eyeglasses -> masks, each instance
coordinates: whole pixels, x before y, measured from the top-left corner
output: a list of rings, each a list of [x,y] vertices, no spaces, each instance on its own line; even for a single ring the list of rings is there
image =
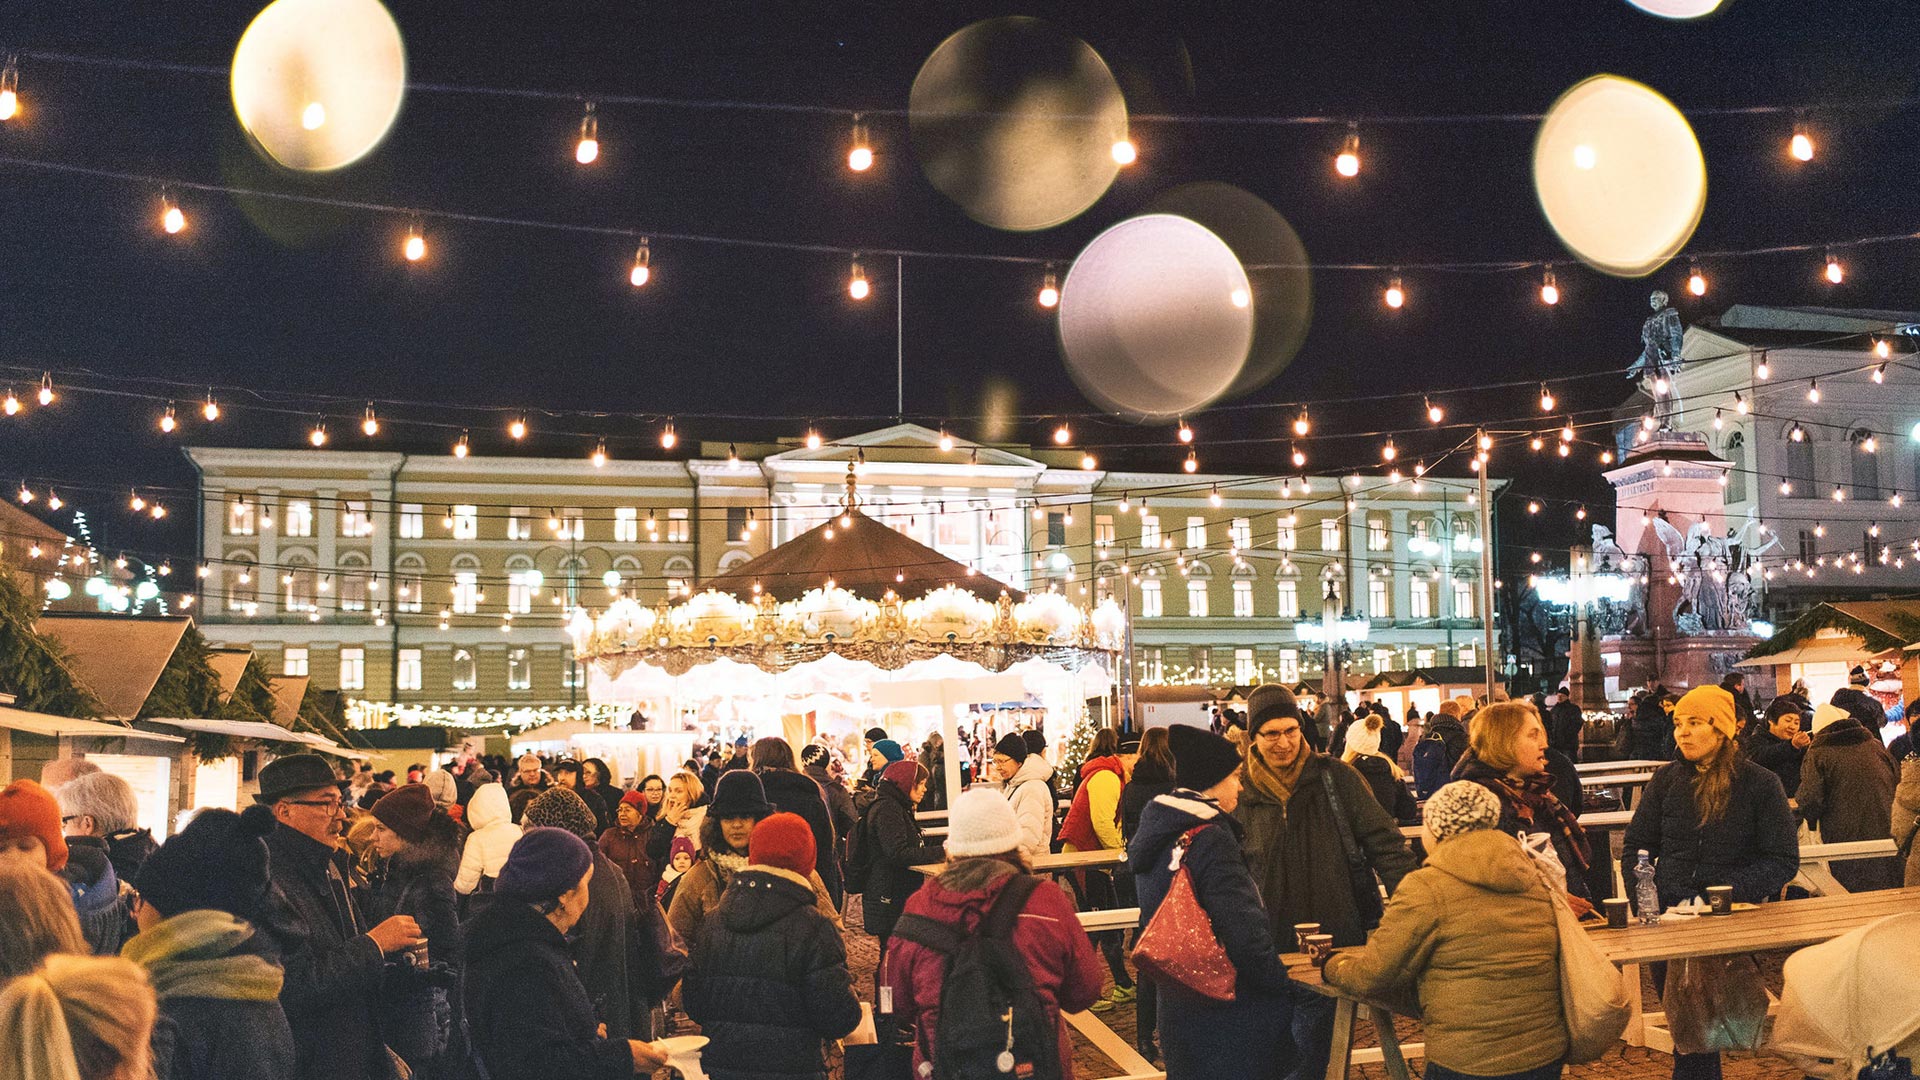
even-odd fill
[[[344,803],[337,799],[330,800],[285,800],[288,804],[322,809],[330,814],[342,812],[344,808]]]
[[[1263,731],[1256,734],[1255,738],[1264,742],[1276,742],[1284,739],[1299,738],[1302,734],[1301,728],[1296,727],[1279,731]]]

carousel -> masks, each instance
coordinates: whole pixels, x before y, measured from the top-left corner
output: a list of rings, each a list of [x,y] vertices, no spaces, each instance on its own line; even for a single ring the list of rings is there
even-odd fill
[[[780,734],[797,747],[819,736],[851,739],[870,726],[883,726],[904,743],[938,731],[948,747],[958,746],[963,723],[980,733],[992,716],[1039,717],[1050,745],[1059,745],[1090,710],[1112,715],[1116,654],[1125,644],[1126,616],[1110,599],[1087,609],[1056,592],[1021,593],[863,513],[851,464],[839,516],[713,579],[687,598],[649,608],[624,597],[596,616],[577,608],[568,625],[577,658],[588,665],[590,700],[632,708],[629,730],[603,729],[568,736],[575,749],[615,758],[629,775],[677,768],[699,744]],[[944,754],[949,792],[960,790],[958,752]]]

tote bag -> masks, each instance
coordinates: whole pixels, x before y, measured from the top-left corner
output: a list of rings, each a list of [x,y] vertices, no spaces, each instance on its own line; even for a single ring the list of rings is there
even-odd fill
[[[1136,967],[1160,982],[1180,986],[1191,992],[1214,1001],[1230,1002],[1235,999],[1236,974],[1232,963],[1214,933],[1211,919],[1197,899],[1189,869],[1182,862],[1195,834],[1207,826],[1198,826],[1185,832],[1176,843],[1172,857],[1174,872],[1166,897],[1139,937],[1132,955]]]
[[[1553,902],[1559,946],[1560,993],[1569,1036],[1568,1065],[1595,1061],[1610,1050],[1623,1033],[1631,1016],[1626,983],[1622,972],[1606,959],[1572,910],[1563,893],[1542,870],[1541,876]]]

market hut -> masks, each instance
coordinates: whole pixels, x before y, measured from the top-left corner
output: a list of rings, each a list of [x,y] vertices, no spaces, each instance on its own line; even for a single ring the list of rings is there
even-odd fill
[[[1754,646],[1736,666],[1763,674],[1772,671],[1775,693],[1787,690],[1795,680],[1804,679],[1816,703],[1828,700],[1834,690],[1846,686],[1851,668],[1865,665],[1879,677],[1879,669],[1891,663],[1893,670],[1874,680],[1873,690],[1891,704],[1920,695],[1920,649],[1908,648],[1920,642],[1920,601],[1909,600],[1820,603]]]

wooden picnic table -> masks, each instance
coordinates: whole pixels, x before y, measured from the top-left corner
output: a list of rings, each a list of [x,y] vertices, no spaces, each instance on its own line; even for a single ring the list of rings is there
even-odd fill
[[[1626,809],[1631,810],[1636,805],[1641,789],[1648,785],[1653,774],[1649,772],[1611,772],[1580,775],[1580,782],[1583,789],[1616,788],[1621,789]]]
[[[1650,773],[1657,770],[1669,762],[1641,759],[1627,760],[1581,762],[1575,765],[1576,770],[1583,775],[1589,773],[1610,773],[1643,772]]]
[[[1032,860],[1034,872],[1055,873],[1074,870],[1112,867],[1124,864],[1127,856],[1124,849],[1093,849],[1095,850],[1041,854]],[[947,868],[945,863],[915,865],[914,870],[928,876],[936,876]]]
[[[1604,830],[1622,828],[1629,823],[1633,815],[1628,809],[1623,811],[1598,811],[1581,814],[1578,819],[1583,828]],[[1400,834],[1410,839],[1425,839],[1425,824],[1400,825]]]

